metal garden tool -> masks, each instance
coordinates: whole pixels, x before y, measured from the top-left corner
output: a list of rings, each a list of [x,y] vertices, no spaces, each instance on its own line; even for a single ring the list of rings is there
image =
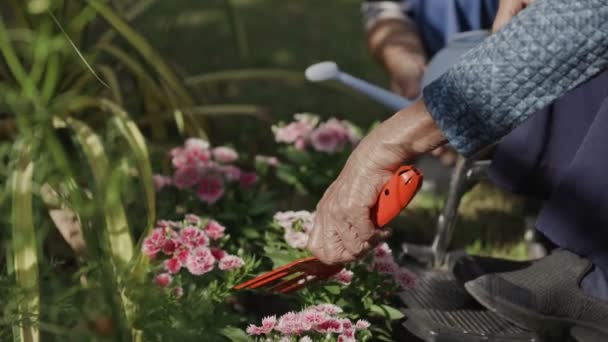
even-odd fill
[[[268,289],[275,292],[286,293],[296,291],[312,283],[325,280],[338,273],[345,265],[325,265],[315,257],[308,257],[295,261],[236,286],[234,290],[251,289]],[[422,185],[422,174],[414,166],[401,166],[385,185],[379,195],[375,206],[371,209],[370,218],[378,228],[383,227],[401,212],[410,202]]]

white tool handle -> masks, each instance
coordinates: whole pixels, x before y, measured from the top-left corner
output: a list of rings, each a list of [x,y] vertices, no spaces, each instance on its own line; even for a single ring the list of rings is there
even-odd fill
[[[393,110],[397,111],[402,109],[411,105],[412,101],[397,95],[385,89],[355,77],[340,70],[335,62],[328,61],[315,64],[306,69],[305,75],[308,80],[312,82],[319,82],[329,80],[335,80],[380,103]]]

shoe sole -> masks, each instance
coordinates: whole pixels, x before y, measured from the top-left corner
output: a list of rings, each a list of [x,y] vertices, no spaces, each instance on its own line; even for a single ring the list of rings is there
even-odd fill
[[[581,327],[594,330],[602,334],[608,334],[608,328],[594,324],[573,319],[556,317],[539,314],[534,311],[513,304],[492,296],[483,288],[475,286],[475,283],[466,283],[465,286],[467,292],[486,308],[514,324],[526,329],[536,331],[549,337],[562,336],[570,332],[570,330],[577,327]]]

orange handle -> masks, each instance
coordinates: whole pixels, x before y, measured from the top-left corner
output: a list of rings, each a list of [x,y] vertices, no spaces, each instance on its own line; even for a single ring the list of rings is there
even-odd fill
[[[413,166],[401,166],[385,185],[379,195],[376,204],[371,210],[371,218],[375,225],[380,228],[386,225],[400,213],[410,202],[422,185],[423,177],[422,173]]]

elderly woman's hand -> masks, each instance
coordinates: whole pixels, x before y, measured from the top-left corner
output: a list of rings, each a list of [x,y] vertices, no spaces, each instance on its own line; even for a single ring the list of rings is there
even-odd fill
[[[363,139],[351,155],[337,179],[330,186],[317,206],[314,228],[308,246],[309,250],[324,263],[330,264],[350,262],[357,258],[371,247],[372,239],[380,234],[370,219],[370,209],[374,206],[379,192],[395,170],[404,162],[432,150],[445,142],[445,138],[435,124],[422,101],[418,100],[414,105],[399,112],[381,124]]]
[[[499,4],[499,8],[492,28],[492,32],[496,32],[506,24],[516,15],[521,11],[531,4],[534,0],[501,0]]]

